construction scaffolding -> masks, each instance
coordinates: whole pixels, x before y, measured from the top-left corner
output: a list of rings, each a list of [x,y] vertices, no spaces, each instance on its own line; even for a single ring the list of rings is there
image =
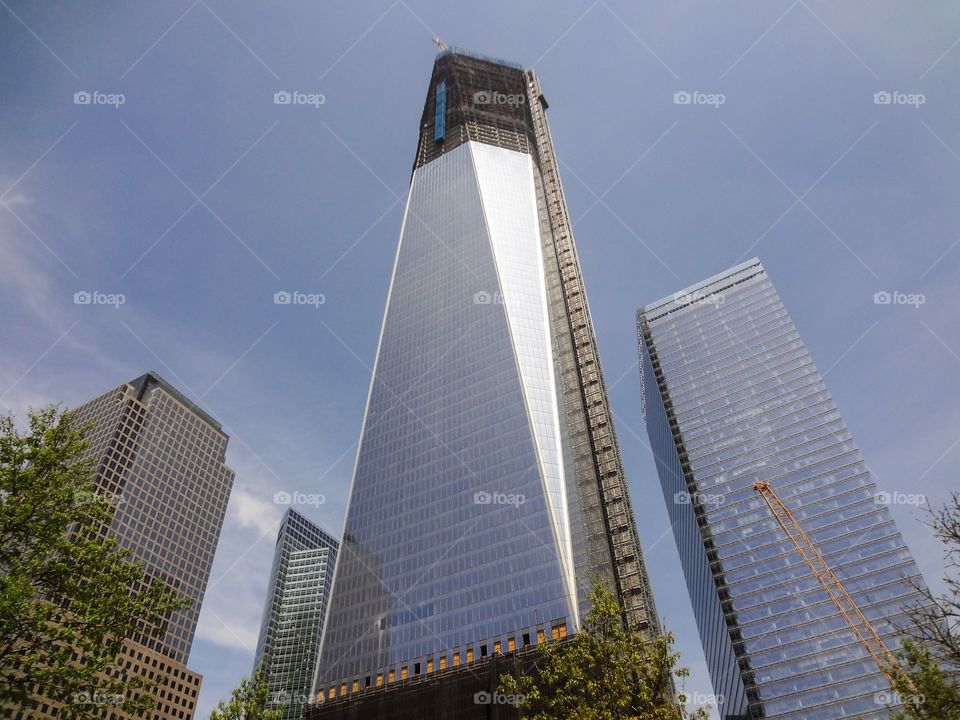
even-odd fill
[[[527,70],[528,103],[535,137],[538,160],[556,260],[559,266],[560,282],[567,323],[572,342],[582,407],[586,415],[586,430],[592,452],[592,463],[598,486],[598,493],[619,596],[624,606],[628,627],[654,635],[661,633],[640,544],[602,370],[592,323],[551,135],[545,114],[546,106],[537,76],[532,70]]]

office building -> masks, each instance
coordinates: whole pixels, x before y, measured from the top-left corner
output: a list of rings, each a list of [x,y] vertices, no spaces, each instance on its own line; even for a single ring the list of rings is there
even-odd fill
[[[257,647],[254,666],[269,689],[270,708],[285,707],[283,720],[300,720],[311,698],[310,694],[338,544],[331,535],[292,508],[288,508],[281,522],[278,534]]]
[[[156,707],[144,717],[154,720],[187,720],[193,718],[202,677],[187,666],[199,616],[235,473],[224,463],[228,438],[217,421],[156,374],[152,372],[122,384],[70,411],[78,425],[90,423],[87,456],[94,461],[96,491],[108,497],[116,507],[107,533],[131,553],[131,559],[140,563],[149,579],[166,583],[193,602],[189,608],[172,614],[161,637],[133,636],[124,641],[120,660],[128,676],[140,676],[151,684]],[[59,718],[59,705],[41,699],[39,709],[6,712],[12,718]],[[134,717],[109,704],[102,708],[103,716],[118,720]]]
[[[591,576],[607,584],[622,601],[630,626],[652,634],[659,630],[613,425],[584,288],[546,117],[547,104],[534,73],[517,65],[454,49],[443,49],[436,58],[421,121],[416,155],[363,424],[314,691],[327,701],[478,662],[491,655],[565,637],[579,629]]]
[[[756,258],[649,305],[638,312],[644,416],[674,534],[722,718],[797,720],[871,719],[887,717],[888,682],[773,515],[753,483],[769,483],[889,649],[897,645],[898,628],[907,625],[902,606],[920,599],[909,583],[923,581],[886,505],[890,496],[880,491],[762,264]]]

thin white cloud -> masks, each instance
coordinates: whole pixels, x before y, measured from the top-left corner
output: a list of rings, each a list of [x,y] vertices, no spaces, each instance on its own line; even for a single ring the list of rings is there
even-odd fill
[[[258,637],[259,625],[247,622],[247,618],[238,618],[234,612],[225,616],[212,612],[206,604],[202,611],[196,634],[197,639],[201,639],[222,647],[254,653]]]
[[[276,532],[282,515],[281,508],[269,500],[254,494],[243,487],[235,486],[232,492],[228,513],[228,517],[244,529],[254,529],[260,534],[272,534]]]

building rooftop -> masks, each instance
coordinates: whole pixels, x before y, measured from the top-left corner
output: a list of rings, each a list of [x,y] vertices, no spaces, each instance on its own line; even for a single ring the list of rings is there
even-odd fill
[[[719,290],[734,276],[752,270],[754,274],[765,270],[759,258],[755,257],[712,276],[700,281],[640,308],[636,313],[640,316],[661,316],[695,303],[703,297]]]
[[[149,372],[127,383],[135,388],[138,398],[142,398],[143,394],[152,386],[158,386],[171,395],[218,431],[223,432],[220,422],[214,418],[186,396],[180,391],[165,380],[154,371]]]
[[[524,70],[523,66],[519,64],[457,47],[450,47],[437,53],[435,60],[438,60],[448,55],[460,55],[481,61],[512,68],[520,71]]]

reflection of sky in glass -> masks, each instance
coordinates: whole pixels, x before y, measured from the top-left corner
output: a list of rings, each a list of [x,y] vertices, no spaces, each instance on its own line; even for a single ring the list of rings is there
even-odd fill
[[[756,480],[768,481],[804,527],[828,563],[890,646],[895,644],[894,620],[912,591],[902,578],[919,574],[887,508],[876,501],[877,487],[775,290],[758,261],[751,261],[673,298],[649,306],[644,310],[666,397],[661,404],[651,357],[643,347],[645,397],[650,435],[715,690],[727,699],[720,712],[745,712],[745,695],[733,642],[739,647],[744,682],[757,688],[766,718],[833,720],[838,717],[881,718],[887,714],[875,695],[889,686],[751,486]],[[687,487],[663,405],[671,410],[694,485]],[[688,491],[699,493],[692,503],[685,502]]]
[[[573,561],[570,545],[570,532],[563,462],[561,454],[560,428],[541,250],[532,161],[529,155],[474,142],[471,147],[503,298],[539,457],[555,532],[555,539],[563,559],[567,590],[571,597],[575,595]]]
[[[540,266],[533,265],[538,277],[511,267],[514,262],[532,262],[539,248],[529,156],[497,150],[475,162],[470,142],[417,170],[413,180],[367,410],[319,669],[319,684],[370,674],[400,662],[430,659],[478,643],[572,616],[566,585],[541,474],[546,467],[554,485],[562,485],[554,394],[549,387],[551,368]],[[499,278],[487,227],[504,243]],[[501,189],[491,190],[499,182],[510,189],[509,204]],[[510,228],[497,218],[498,213],[509,213]],[[488,193],[481,200],[478,172]]]

